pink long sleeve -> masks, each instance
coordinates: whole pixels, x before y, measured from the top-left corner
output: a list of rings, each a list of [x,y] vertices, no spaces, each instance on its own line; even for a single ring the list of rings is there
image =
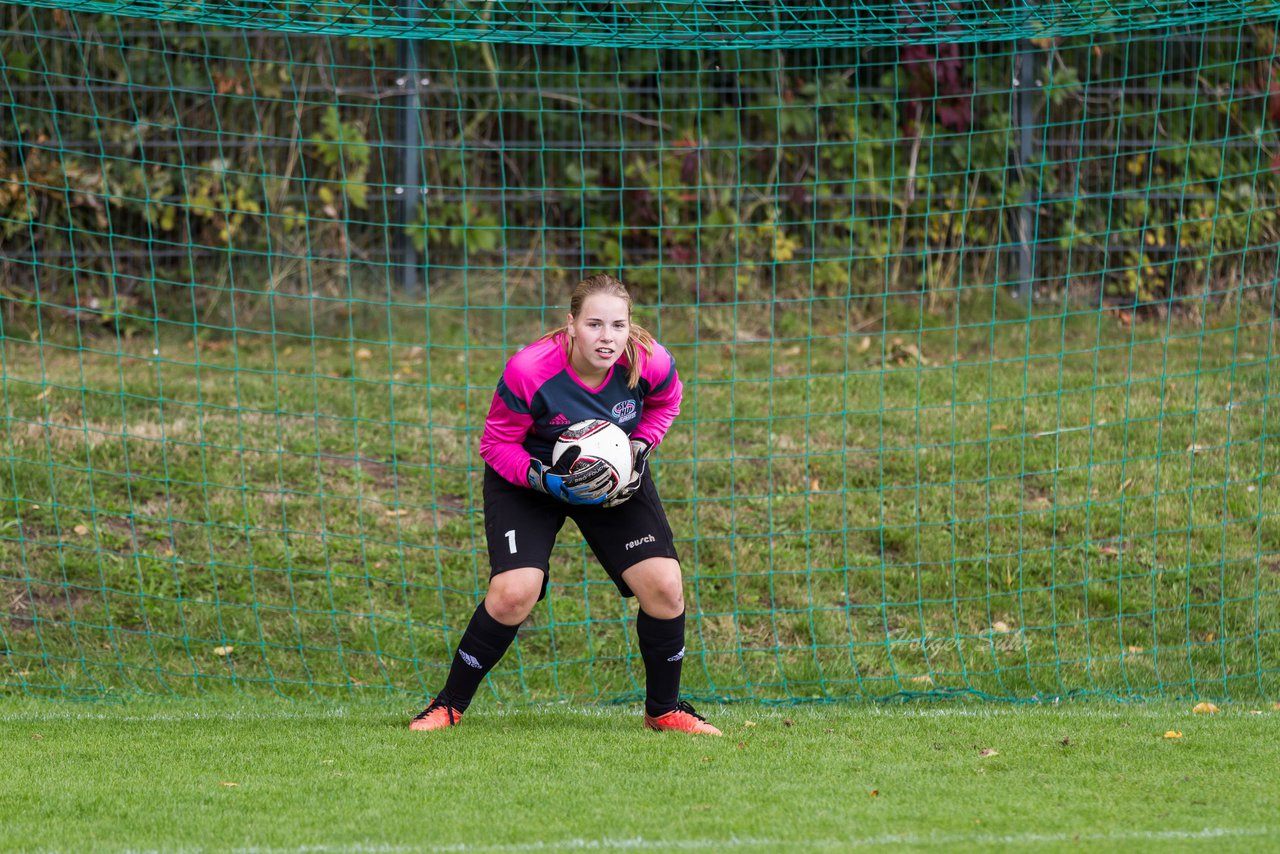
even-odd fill
[[[533,425],[533,419],[528,412],[516,412],[506,403],[501,387],[493,397],[480,443],[480,456],[503,478],[517,485],[525,485],[531,456],[522,444]]]
[[[677,373],[673,358],[667,349],[655,343],[653,354],[643,361],[640,383],[646,384],[649,390],[644,398],[644,406],[639,425],[631,432],[631,437],[645,441],[654,446],[660,443],[679,413],[682,396],[682,384]]]
[[[531,458],[535,453],[530,446],[530,439],[536,439],[538,415],[545,415],[545,400],[538,395],[550,380],[562,373],[567,363],[561,342],[550,340],[539,340],[517,352],[506,364],[493,398],[480,443],[480,456],[503,478],[516,485],[527,485],[527,474]],[[544,462],[551,462],[547,445]]]

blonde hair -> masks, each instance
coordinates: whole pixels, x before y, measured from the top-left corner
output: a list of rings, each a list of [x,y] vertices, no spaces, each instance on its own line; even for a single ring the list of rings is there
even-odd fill
[[[617,297],[626,301],[629,321],[631,317],[633,302],[629,292],[621,281],[607,274],[597,274],[582,280],[574,289],[570,298],[569,314],[575,318],[579,316],[588,297],[601,294]],[[631,323],[628,338],[624,348],[624,354],[628,362],[627,386],[634,389],[639,381],[641,373],[639,351],[641,347],[651,357],[656,340],[649,331],[635,323]],[[539,340],[551,339],[563,335],[566,356],[570,356],[573,344],[567,324],[543,335]]]

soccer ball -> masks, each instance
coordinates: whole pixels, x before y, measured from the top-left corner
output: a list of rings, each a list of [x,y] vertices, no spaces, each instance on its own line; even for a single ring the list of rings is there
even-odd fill
[[[600,419],[590,419],[573,424],[560,435],[553,449],[552,460],[553,467],[570,448],[578,448],[578,456],[571,466],[569,471],[576,471],[602,460],[607,466],[612,482],[608,494],[612,496],[631,479],[632,471],[632,457],[629,438],[621,428],[611,422]]]

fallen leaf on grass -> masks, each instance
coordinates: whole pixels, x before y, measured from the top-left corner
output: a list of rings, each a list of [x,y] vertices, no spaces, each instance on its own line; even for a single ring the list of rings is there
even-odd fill
[[[1248,714],[1253,715],[1261,715],[1264,713],[1260,710],[1249,710]]]
[[[89,533],[89,528],[81,523],[80,525],[76,525],[73,529],[74,533],[78,535],[83,536]]]
[[[1183,737],[1183,733],[1181,731],[1169,730],[1164,733],[1163,737],[1166,739],[1180,739]]]
[[[231,654],[234,648],[233,646],[228,645],[226,646],[221,646],[214,648],[213,652],[216,655],[225,657]]]
[[[743,725],[746,727],[754,727],[757,725],[754,721],[746,720]]]
[[[36,741],[45,739],[43,735],[37,733],[37,734],[32,734],[31,739]]]
[[[1212,703],[1208,702],[1201,702],[1193,707],[1192,711],[1196,714],[1213,714],[1220,711],[1218,707]]]
[[[992,748],[985,748],[979,751],[979,756],[984,758],[991,757],[999,755],[998,751]]]
[[[875,798],[879,796],[879,789],[874,789],[869,791],[869,797]]]
[[[228,781],[221,781],[220,784],[221,786],[231,788],[235,787],[239,787],[239,783]]]
[[[361,347],[355,353],[357,359],[366,360],[371,359],[373,354],[370,349]]]

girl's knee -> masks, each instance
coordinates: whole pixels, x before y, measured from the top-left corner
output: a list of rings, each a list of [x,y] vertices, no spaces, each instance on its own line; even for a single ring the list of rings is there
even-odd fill
[[[492,578],[485,599],[485,607],[491,617],[501,623],[508,625],[517,625],[527,617],[537,603],[542,590],[543,574],[541,570],[529,568],[504,572]]]
[[[651,616],[660,619],[669,619],[679,616],[685,609],[682,578],[679,565],[674,559],[655,559],[654,564],[637,566],[640,571],[635,573],[628,572],[634,580],[631,585],[638,598],[641,608]]]
[[[664,583],[650,592],[648,604],[644,605],[645,611],[654,617],[661,619],[673,619],[685,611],[685,607],[682,586],[678,580],[671,584]]]

